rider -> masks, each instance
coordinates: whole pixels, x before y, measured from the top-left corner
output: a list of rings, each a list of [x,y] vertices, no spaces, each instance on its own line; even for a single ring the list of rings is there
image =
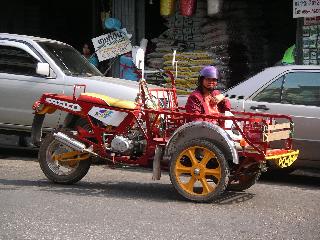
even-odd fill
[[[185,106],[186,112],[191,113],[196,113],[212,115],[211,114],[223,113],[226,111],[230,111],[231,106],[230,101],[221,94],[219,90],[214,90],[217,85],[219,74],[217,68],[213,66],[204,66],[200,72],[198,80],[198,86],[196,90],[190,94],[190,95]],[[192,121],[203,121],[203,118],[192,118]],[[216,121],[212,119],[206,119],[206,121],[215,122],[216,124]]]

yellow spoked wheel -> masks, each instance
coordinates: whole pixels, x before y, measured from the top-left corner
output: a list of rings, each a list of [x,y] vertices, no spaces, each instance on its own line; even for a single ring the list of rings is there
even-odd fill
[[[228,165],[222,151],[212,143],[206,140],[193,140],[178,147],[176,154],[172,155],[170,166],[170,175],[171,181],[178,192],[187,199],[200,202],[212,201],[224,191],[228,183],[229,171]]]

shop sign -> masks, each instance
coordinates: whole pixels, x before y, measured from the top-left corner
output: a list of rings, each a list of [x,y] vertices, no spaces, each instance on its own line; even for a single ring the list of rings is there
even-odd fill
[[[293,18],[306,17],[311,17],[320,16],[320,0],[293,0]]]
[[[304,24],[305,26],[312,25],[320,25],[320,16],[316,17],[304,18]]]
[[[132,46],[130,41],[125,32],[119,31],[115,31],[110,33],[109,33],[92,39],[93,44],[99,61],[103,61],[107,59],[113,58],[117,56],[131,51],[132,50]]]
[[[319,25],[309,25],[307,26],[302,26],[302,56],[303,64],[306,65],[318,65],[320,62],[320,30]]]

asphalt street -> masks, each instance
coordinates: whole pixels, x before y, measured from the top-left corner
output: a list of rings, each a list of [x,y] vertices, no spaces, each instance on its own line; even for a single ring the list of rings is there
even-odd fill
[[[320,174],[315,172],[308,175],[273,176],[265,177],[251,188],[243,192],[226,192],[218,202],[207,204],[197,204],[183,200],[174,190],[166,173],[160,181],[151,181],[151,172],[119,169],[111,169],[103,165],[95,165],[91,167],[86,177],[77,184],[69,186],[53,184],[47,180],[36,162],[37,152],[29,149],[1,147],[0,152],[0,240],[15,239],[118,239],[252,239],[320,239]]]

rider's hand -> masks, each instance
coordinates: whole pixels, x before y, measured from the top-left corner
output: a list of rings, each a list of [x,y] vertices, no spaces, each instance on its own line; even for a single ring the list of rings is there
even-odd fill
[[[218,94],[220,95],[212,96],[211,100],[211,104],[217,104],[224,100],[224,98],[225,98],[223,94]]]

